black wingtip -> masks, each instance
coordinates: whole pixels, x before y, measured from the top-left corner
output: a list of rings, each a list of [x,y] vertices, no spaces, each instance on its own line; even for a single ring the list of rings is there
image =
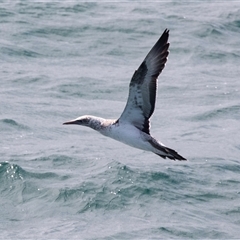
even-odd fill
[[[164,31],[164,33],[170,34],[169,33],[170,30],[166,28]]]
[[[169,31],[170,30],[166,29],[165,30],[160,38],[161,40],[162,38],[162,41],[166,42],[166,45],[168,43],[169,44],[168,40],[169,38]]]

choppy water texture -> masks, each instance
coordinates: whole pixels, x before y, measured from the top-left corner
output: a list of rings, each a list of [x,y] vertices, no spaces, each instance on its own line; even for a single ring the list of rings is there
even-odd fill
[[[0,5],[0,69],[1,73],[0,136],[1,157],[0,162],[0,226],[1,238],[8,239],[24,238],[41,239],[62,238],[101,239],[218,238],[238,238],[240,234],[240,137],[240,93],[240,14],[238,2],[202,2],[126,3],[88,3],[82,4],[70,1],[37,3],[30,1],[12,1]],[[101,116],[107,118],[117,118],[124,108],[128,92],[128,85],[133,72],[165,29],[170,28],[170,54],[166,67],[160,76],[156,109],[152,121],[152,132],[155,137],[187,158],[188,162],[176,162],[162,159],[156,155],[132,148],[107,138],[87,128],[76,126],[63,126],[62,122],[86,114]]]

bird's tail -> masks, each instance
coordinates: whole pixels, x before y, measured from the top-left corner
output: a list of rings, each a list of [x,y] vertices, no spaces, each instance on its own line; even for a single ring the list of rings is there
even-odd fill
[[[163,151],[163,149],[165,150],[164,153],[166,154],[162,154],[156,153],[157,155],[165,159],[166,159],[166,157],[172,160],[186,161],[187,159],[178,154],[175,150],[174,150],[170,148],[164,147],[160,150]]]
[[[157,139],[151,138],[152,139],[148,142],[156,149],[154,150],[159,150],[157,151],[152,151],[156,154],[161,157],[165,159],[168,158],[172,160],[178,160],[182,161],[183,160],[187,160],[187,159],[178,154],[176,151],[172,149],[165,146],[156,140]]]

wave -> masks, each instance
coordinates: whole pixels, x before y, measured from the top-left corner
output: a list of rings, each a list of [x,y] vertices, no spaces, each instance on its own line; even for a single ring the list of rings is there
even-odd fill
[[[19,203],[23,203],[33,198],[45,196],[45,192],[49,190],[47,182],[50,180],[53,181],[65,180],[67,176],[61,176],[57,174],[52,172],[48,172],[40,173],[28,171],[16,164],[12,164],[8,162],[0,162],[0,183],[1,181],[0,191],[3,197],[8,198],[15,202]],[[44,181],[46,184],[44,185]],[[44,189],[44,191],[41,190]]]
[[[179,176],[177,177],[170,173],[154,171],[141,171],[137,169],[133,169],[127,166],[117,162],[113,162],[108,165],[107,170],[106,170],[92,177],[87,181],[82,182],[80,185],[74,188],[68,188],[68,187],[60,189],[59,193],[55,201],[63,205],[75,204],[79,214],[87,211],[100,210],[110,210],[125,209],[136,202],[142,202],[142,204],[149,202],[152,198],[161,199],[165,199],[165,190],[171,186],[175,189],[174,185],[178,184],[180,179]]]
[[[30,128],[28,126],[21,124],[16,121],[12,119],[0,119],[0,127],[2,130],[6,130],[6,127],[9,128],[20,130],[29,130]]]
[[[240,106],[238,105],[231,105],[233,106],[223,107],[222,107],[208,111],[206,111],[200,114],[198,114],[192,117],[191,120],[196,121],[206,121],[214,119],[226,119],[228,118],[233,119],[233,118],[237,119],[239,118],[239,114]]]

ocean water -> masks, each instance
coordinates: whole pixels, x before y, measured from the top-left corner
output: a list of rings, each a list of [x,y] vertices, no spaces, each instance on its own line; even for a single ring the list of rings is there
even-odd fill
[[[122,3],[91,3],[63,2],[11,1],[0,3],[0,77],[1,81],[0,96],[0,230],[2,239],[165,239],[169,238],[186,239],[227,239],[240,237],[240,44],[240,2],[191,1],[181,2],[176,1],[149,3],[128,2]],[[151,153],[135,149],[105,137],[90,129],[78,126],[64,126],[63,122],[85,114],[89,114],[109,118],[118,118],[124,108],[128,94],[128,86],[132,75],[166,27],[170,30],[170,53],[167,64],[159,78],[158,96],[154,115],[151,120],[151,132],[155,137],[187,158],[186,162],[165,160]]]

